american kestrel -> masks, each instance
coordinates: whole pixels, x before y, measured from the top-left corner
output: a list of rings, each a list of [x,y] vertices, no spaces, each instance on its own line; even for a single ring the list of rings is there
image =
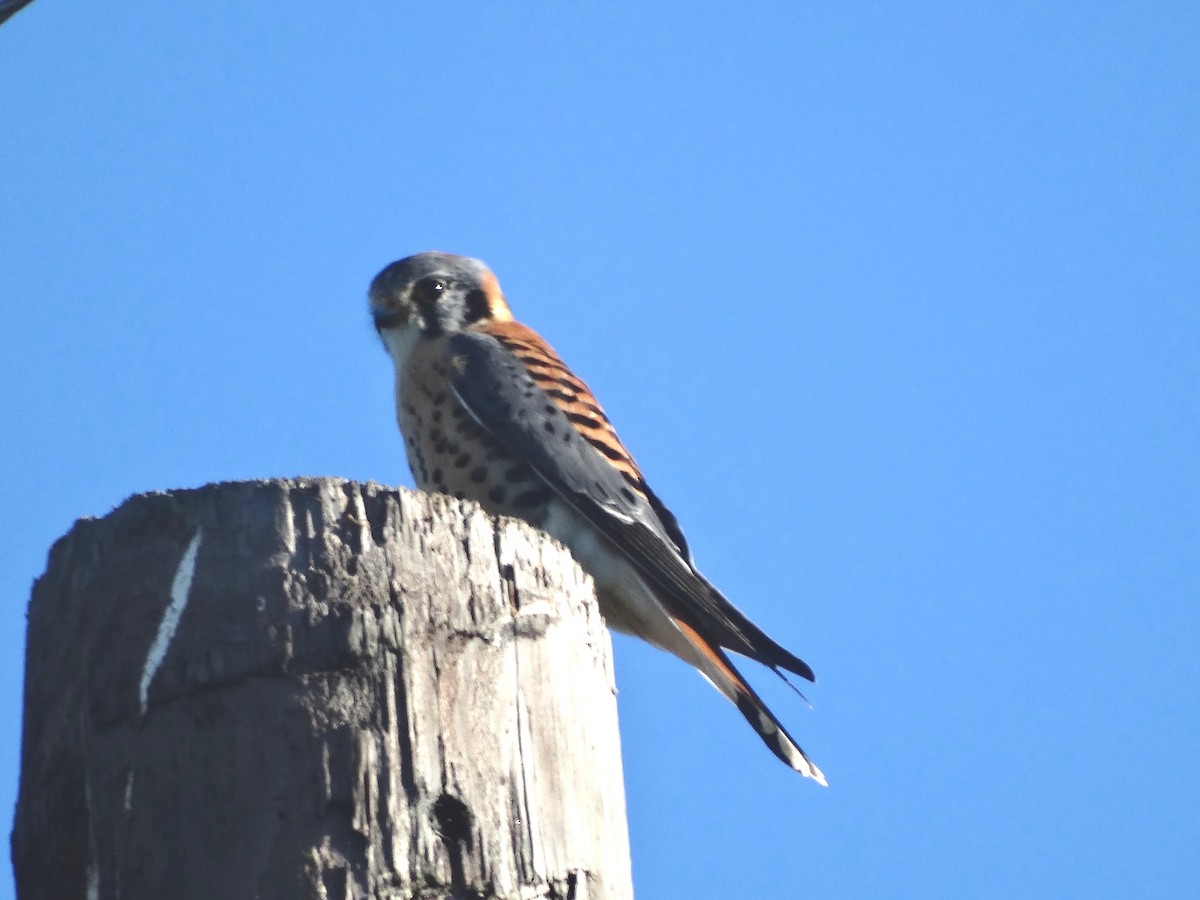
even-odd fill
[[[783,677],[781,669],[814,681],[811,668],[764,633],[699,573],[676,518],[651,490],[593,394],[537,333],[515,321],[494,275],[480,260],[428,251],[391,263],[376,276],[369,289],[370,314],[395,367],[397,417],[417,487],[475,500],[491,513],[523,519],[561,541],[594,579],[601,610],[609,626],[642,638],[693,665],[735,705],[771,750],[790,767],[825,786],[824,777],[729,660],[727,649],[762,663]]]

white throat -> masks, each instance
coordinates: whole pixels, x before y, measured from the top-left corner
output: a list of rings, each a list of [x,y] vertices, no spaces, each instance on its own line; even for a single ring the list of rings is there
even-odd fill
[[[421,336],[420,328],[411,326],[398,329],[390,329],[380,332],[381,338],[388,353],[393,362],[397,389],[399,389],[403,373]]]

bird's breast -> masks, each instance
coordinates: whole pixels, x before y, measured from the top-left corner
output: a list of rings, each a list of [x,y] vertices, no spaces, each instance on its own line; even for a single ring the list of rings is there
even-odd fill
[[[452,374],[443,354],[437,353],[436,341],[413,351],[403,369],[399,371],[396,389],[397,417],[414,480],[418,488],[477,501],[491,513],[524,519],[539,527],[553,493],[528,465],[474,421],[458,401],[451,388]]]
[[[453,375],[439,338],[418,343],[397,373],[396,397],[398,422],[404,437],[409,463],[417,488],[479,502],[489,513],[521,519],[551,535],[569,549],[576,560],[595,580],[602,611],[611,628],[639,635],[677,654],[678,633],[652,591],[635,569],[589,521],[551,490],[530,465],[478,424],[459,402],[452,390]]]

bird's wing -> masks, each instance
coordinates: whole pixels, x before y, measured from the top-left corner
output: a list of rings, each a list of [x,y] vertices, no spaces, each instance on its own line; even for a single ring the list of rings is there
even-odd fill
[[[695,570],[687,544],[676,520],[646,485],[640,471],[590,391],[535,332],[515,322],[491,323],[481,330],[453,335],[448,340],[455,395],[473,419],[532,466],[545,483],[603,534],[655,588],[671,616],[717,647],[724,647],[768,665],[814,680],[811,668],[764,633]]]

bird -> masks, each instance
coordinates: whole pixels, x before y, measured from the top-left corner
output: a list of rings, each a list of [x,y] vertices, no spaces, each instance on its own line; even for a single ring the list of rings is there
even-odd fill
[[[408,256],[384,267],[372,281],[367,294],[372,322],[394,366],[396,415],[416,487],[475,501],[491,514],[522,519],[561,542],[594,581],[601,611],[609,627],[641,638],[697,668],[736,707],[772,752],[789,767],[824,786],[827,780],[733,664],[729,651],[767,666],[787,682],[786,672],[815,682],[812,668],[761,630],[699,572],[677,519],[652,490],[591,390],[539,334],[515,319],[495,275],[481,260],[432,250]]]

